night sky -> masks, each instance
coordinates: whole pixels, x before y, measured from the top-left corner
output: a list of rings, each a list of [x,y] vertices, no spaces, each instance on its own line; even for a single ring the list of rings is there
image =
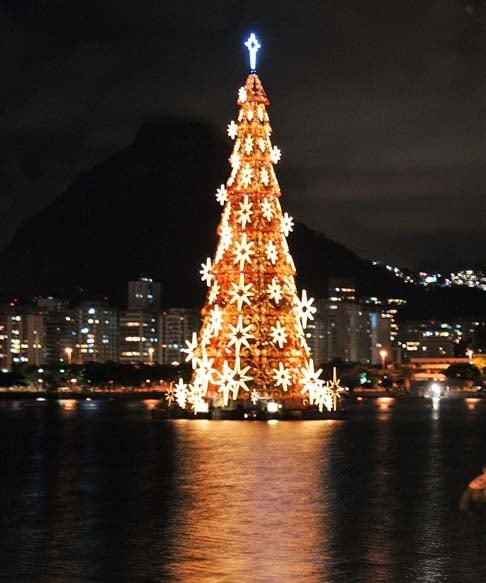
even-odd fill
[[[443,269],[486,265],[486,154],[485,150],[486,54],[484,0],[300,0],[296,1],[182,0],[167,2],[152,0],[0,0],[0,53],[2,77],[0,93],[0,249],[6,244],[20,224],[59,195],[77,175],[131,142],[143,120],[173,114],[207,119],[225,136],[227,123],[237,116],[236,94],[248,74],[248,53],[243,44],[251,31],[256,33],[262,45],[256,68],[269,97],[273,142],[284,154],[276,170],[283,191],[282,206],[300,221],[343,244],[365,258],[382,260],[414,269],[427,266]],[[233,146],[228,138],[228,158]]]

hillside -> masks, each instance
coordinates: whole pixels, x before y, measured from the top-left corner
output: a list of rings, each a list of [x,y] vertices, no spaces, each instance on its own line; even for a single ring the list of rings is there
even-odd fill
[[[73,299],[107,297],[116,305],[123,306],[126,301],[127,282],[143,274],[161,282],[163,307],[202,305],[206,289],[199,281],[200,264],[215,252],[216,230],[221,210],[214,197],[215,190],[229,176],[228,146],[207,123],[192,120],[166,119],[144,124],[132,144],[82,175],[51,204],[26,222],[18,231],[0,258],[2,276],[0,294],[28,299],[36,295],[56,295]],[[298,223],[288,240],[298,271],[297,284],[315,297],[326,297],[328,276],[346,276],[355,279],[359,294],[383,297],[410,297],[409,311],[422,304],[424,291],[407,287],[384,269],[375,267],[343,246]],[[285,175],[278,175],[284,194],[282,203],[285,208]],[[455,309],[459,305],[448,297],[446,305]],[[484,310],[484,300],[481,295],[478,310]],[[469,301],[463,301],[464,309],[472,307]],[[434,310],[434,302],[426,303]]]

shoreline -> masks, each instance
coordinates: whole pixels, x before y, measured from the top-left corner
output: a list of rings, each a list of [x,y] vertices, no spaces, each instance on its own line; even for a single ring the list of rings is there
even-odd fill
[[[68,391],[41,391],[0,389],[0,401],[19,400],[54,400],[67,399],[84,400],[89,399],[112,400],[143,400],[147,399],[164,400],[165,390],[150,389],[105,390],[101,389]],[[348,402],[355,402],[382,399],[388,399],[413,402],[432,401],[431,397],[420,395],[386,392],[371,392],[367,394],[360,393],[348,394],[342,399],[344,405]],[[448,401],[468,399],[475,399],[486,400],[486,394],[482,392],[456,392],[439,396],[441,401]]]
[[[107,400],[128,400],[163,399],[165,391],[159,390],[123,390],[117,391],[113,390],[69,391],[38,391],[0,390],[0,401],[17,400],[36,400],[40,399],[45,400],[76,399],[74,400],[98,399]]]

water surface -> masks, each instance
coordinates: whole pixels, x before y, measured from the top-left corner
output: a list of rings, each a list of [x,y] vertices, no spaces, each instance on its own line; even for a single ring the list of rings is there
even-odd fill
[[[0,403],[0,498],[1,504],[0,527],[0,580],[52,583],[99,582],[172,582],[435,583],[478,583],[486,578],[486,514],[461,512],[457,506],[462,491],[486,461],[486,403],[473,401],[440,402],[435,409],[430,401],[415,402],[378,400],[359,403],[347,421],[255,422],[188,420],[151,422],[151,402],[65,401],[35,407],[23,402]]]

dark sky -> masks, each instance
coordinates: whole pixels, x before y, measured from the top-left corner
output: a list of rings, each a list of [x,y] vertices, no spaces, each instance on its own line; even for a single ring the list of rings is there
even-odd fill
[[[262,43],[257,70],[269,97],[273,141],[284,153],[276,171],[283,191],[282,206],[297,219],[347,246],[360,255],[412,268],[428,265],[446,269],[472,265],[486,267],[486,177],[485,128],[486,80],[485,0],[279,0],[223,0],[162,2],[157,0],[0,0],[0,53],[2,77],[0,93],[0,248],[5,245],[21,222],[56,198],[76,175],[131,142],[142,120],[174,113],[208,119],[225,135],[227,122],[237,117],[236,95],[249,70],[244,41],[253,30]],[[228,138],[228,157],[233,144]]]

